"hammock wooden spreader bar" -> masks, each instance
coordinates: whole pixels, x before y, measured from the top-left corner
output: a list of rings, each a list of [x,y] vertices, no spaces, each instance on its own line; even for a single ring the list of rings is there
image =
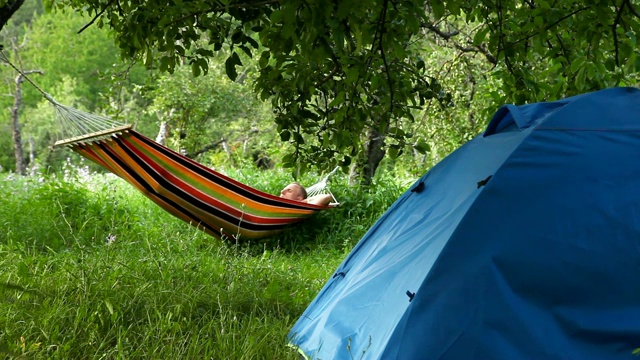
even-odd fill
[[[66,145],[76,152],[107,169],[130,183],[146,196],[171,214],[197,227],[218,238],[235,239],[254,239],[272,235],[282,231],[286,226],[304,219],[321,210],[330,208],[332,206],[320,206],[281,198],[252,188],[202,165],[178,153],[155,142],[128,127],[123,127],[104,138],[105,132],[84,136],[80,139],[59,141],[55,145]]]

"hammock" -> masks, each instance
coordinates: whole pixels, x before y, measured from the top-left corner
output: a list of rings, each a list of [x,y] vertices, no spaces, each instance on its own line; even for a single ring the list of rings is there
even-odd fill
[[[317,212],[336,205],[320,206],[282,198],[257,190],[225,176],[157,143],[135,131],[129,125],[110,131],[106,139],[104,132],[89,135],[79,140],[65,140],[56,142],[56,146],[67,145],[74,151],[114,173],[134,186],[142,193],[168,212],[218,238],[235,239],[254,239],[273,235],[283,230],[286,226],[304,219]]]
[[[286,226],[302,220],[322,210],[336,206],[337,202],[326,186],[329,177],[337,168],[318,183],[307,189],[310,196],[318,193],[324,189],[335,201],[326,207],[282,198],[252,188],[198,163],[140,134],[129,125],[120,123],[108,118],[88,113],[60,104],[25,76],[28,81],[54,105],[59,126],[65,139],[56,142],[54,146],[66,146],[88,159],[100,165],[125,180],[166,211],[215,237],[223,239],[256,239],[282,232]],[[3,57],[16,71],[20,71]]]

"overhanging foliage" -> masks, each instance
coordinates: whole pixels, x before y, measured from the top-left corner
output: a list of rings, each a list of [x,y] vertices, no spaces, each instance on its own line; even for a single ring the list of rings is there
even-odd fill
[[[442,1],[342,0],[330,2],[295,0],[238,1],[209,1],[48,0],[49,8],[73,7],[94,17],[95,25],[111,27],[124,57],[142,59],[148,66],[171,72],[180,61],[189,61],[195,76],[208,71],[208,60],[219,51],[227,51],[226,72],[234,80],[243,54],[259,59],[260,73],[255,87],[262,97],[273,101],[280,138],[296,145],[294,152],[284,160],[290,166],[319,162],[326,168],[339,164],[346,166],[359,151],[368,129],[373,129],[387,139],[386,144],[401,148],[411,135],[397,125],[400,120],[413,120],[413,111],[432,98],[448,103],[448,94],[419,55],[425,56],[423,45],[429,43],[456,49],[458,54],[480,56],[493,65],[492,75],[500,80],[503,88],[496,100],[516,102],[538,101],[614,85],[634,84],[640,63],[637,59],[636,33],[640,27],[640,17],[631,0],[610,1],[538,0],[518,1],[460,0]]]

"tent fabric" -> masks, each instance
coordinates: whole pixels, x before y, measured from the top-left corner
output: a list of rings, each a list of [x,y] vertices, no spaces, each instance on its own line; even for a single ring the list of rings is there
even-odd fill
[[[484,132],[441,161],[415,183],[380,218],[353,249],[298,320],[289,334],[289,342],[308,358],[317,359],[631,359],[633,350],[640,347],[640,122],[640,90],[633,88],[613,88],[552,102],[500,107]]]
[[[283,231],[286,226],[295,223],[332,206],[321,206],[282,198],[256,190],[202,165],[157,143],[133,130],[128,129],[123,132],[113,134],[110,138],[77,142],[71,144],[71,149],[90,160],[99,164],[130,183],[146,196],[171,214],[205,231],[214,237],[230,239],[253,239],[265,237]]]

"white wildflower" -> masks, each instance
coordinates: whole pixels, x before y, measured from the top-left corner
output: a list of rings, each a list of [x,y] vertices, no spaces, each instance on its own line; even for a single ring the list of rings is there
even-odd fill
[[[110,245],[114,243],[116,239],[116,235],[110,233],[106,238],[106,245]]]

